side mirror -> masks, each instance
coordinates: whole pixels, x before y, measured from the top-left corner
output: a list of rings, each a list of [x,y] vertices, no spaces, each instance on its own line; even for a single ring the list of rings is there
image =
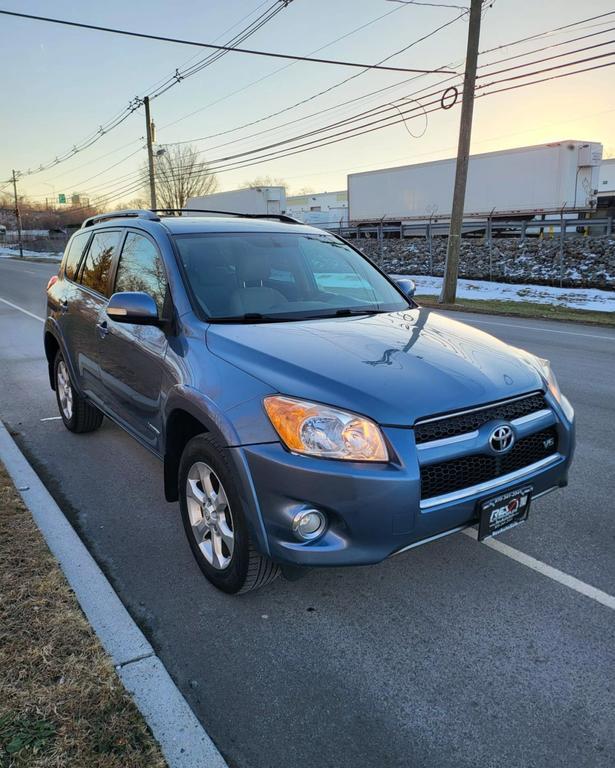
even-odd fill
[[[405,277],[393,277],[394,281],[404,294],[410,298],[414,296],[416,289],[416,284],[412,279]]]
[[[121,323],[129,323],[143,325],[157,325],[159,321],[157,305],[152,297],[148,294],[144,292],[119,292],[112,295],[107,306],[106,312],[109,317],[116,322]]]

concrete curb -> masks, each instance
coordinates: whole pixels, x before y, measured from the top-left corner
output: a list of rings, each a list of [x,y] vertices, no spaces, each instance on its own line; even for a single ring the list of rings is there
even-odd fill
[[[133,620],[108,581],[62,512],[5,428],[0,421],[0,458],[72,588],[83,611],[106,651],[110,656],[125,687],[131,695],[159,744],[170,768],[229,768],[182,695],[148,641]]]

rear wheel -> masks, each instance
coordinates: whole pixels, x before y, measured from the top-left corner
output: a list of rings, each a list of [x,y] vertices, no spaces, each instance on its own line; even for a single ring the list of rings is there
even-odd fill
[[[257,551],[250,539],[240,499],[236,489],[237,482],[235,472],[222,447],[209,435],[200,435],[190,440],[186,446],[181,459],[179,473],[180,504],[184,526],[193,553],[203,573],[214,586],[228,593],[244,593],[266,585],[279,575],[279,567]]]
[[[99,428],[103,419],[103,414],[94,406],[87,401],[74,389],[66,363],[60,350],[55,357],[54,369],[55,389],[58,406],[64,425],[71,431],[77,433],[83,433],[93,431]]]

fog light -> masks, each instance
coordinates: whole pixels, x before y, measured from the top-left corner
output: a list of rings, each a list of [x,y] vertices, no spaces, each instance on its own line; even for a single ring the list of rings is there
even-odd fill
[[[303,510],[295,515],[292,526],[294,534],[304,540],[312,540],[320,536],[324,531],[326,524],[326,520],[323,513],[314,509]]]

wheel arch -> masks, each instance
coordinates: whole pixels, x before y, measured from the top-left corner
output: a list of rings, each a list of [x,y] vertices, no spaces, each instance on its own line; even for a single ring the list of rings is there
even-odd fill
[[[52,390],[55,390],[54,364],[57,353],[60,349],[60,344],[56,336],[47,328],[44,335],[44,345],[45,353],[48,364],[48,370],[49,382]]]
[[[164,450],[163,454],[164,466],[164,487],[165,499],[169,502],[179,501],[178,473],[183,449],[189,440],[199,434],[211,434],[224,447],[230,449],[238,445],[238,436],[229,421],[221,414],[208,413],[204,403],[196,403],[194,399],[195,392],[189,390],[184,398],[176,390],[167,402],[167,413],[164,424]],[[239,461],[235,450],[229,450],[228,455],[237,472],[240,485],[239,492],[245,504],[247,515],[247,523],[260,551],[264,554],[269,554],[269,547],[262,517],[245,462]]]
[[[178,472],[182,453],[186,444],[194,437],[200,434],[212,432],[210,427],[202,417],[197,417],[189,409],[179,406],[173,409],[167,416],[165,424],[164,469],[164,485],[165,499],[170,502],[177,501],[179,497],[178,480]]]

